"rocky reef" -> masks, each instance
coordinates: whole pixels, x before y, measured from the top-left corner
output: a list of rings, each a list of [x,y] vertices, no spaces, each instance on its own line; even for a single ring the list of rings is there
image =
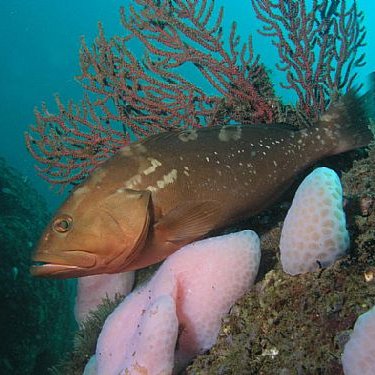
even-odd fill
[[[47,207],[44,201],[31,186],[26,178],[8,166],[4,159],[0,158],[0,241],[1,255],[0,294],[2,298],[2,306],[0,310],[0,330],[2,337],[0,341],[0,372],[5,375],[16,375],[20,374],[41,375],[48,373],[48,368],[61,359],[63,355],[71,346],[73,332],[76,327],[73,315],[74,285],[71,281],[41,280],[32,277],[29,272],[32,250],[48,219]]]

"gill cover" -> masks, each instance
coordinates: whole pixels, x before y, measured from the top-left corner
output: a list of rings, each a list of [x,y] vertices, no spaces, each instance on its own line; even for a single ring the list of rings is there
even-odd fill
[[[116,223],[120,227],[124,237],[123,240],[124,247],[118,257],[110,260],[109,265],[116,268],[121,267],[130,262],[138,253],[142,249],[148,234],[150,219],[149,206],[151,195],[150,191],[139,191],[125,188],[118,190],[103,200],[101,206]]]

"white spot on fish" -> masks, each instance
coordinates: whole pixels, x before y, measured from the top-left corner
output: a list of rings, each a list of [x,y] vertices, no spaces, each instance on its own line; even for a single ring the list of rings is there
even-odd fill
[[[236,126],[230,125],[228,126],[223,126],[220,131],[218,137],[220,141],[227,142],[233,140],[235,141],[241,139],[242,131],[242,130],[241,126]]]
[[[177,180],[177,171],[176,169],[172,169],[168,174],[164,175],[162,179],[157,181],[156,183],[157,187],[151,186],[149,186],[145,189],[152,191],[152,192],[156,192],[157,190],[162,189],[169,185],[173,183]]]
[[[101,167],[99,167],[92,173],[90,181],[90,186],[91,184],[95,185],[101,182],[105,178],[107,173],[106,170]]]
[[[80,187],[73,191],[73,195],[78,196],[82,195],[83,194],[87,193],[91,190],[85,186],[81,186],[83,187]]]
[[[151,186],[149,186],[145,189],[150,191],[153,192],[157,192],[158,190],[158,188]]]
[[[338,113],[330,113],[332,114],[327,113],[321,116],[321,121],[328,122],[332,122],[334,120],[338,119],[339,117]]]
[[[128,157],[140,155],[147,153],[147,151],[146,147],[142,144],[141,143],[137,143],[132,145],[126,146],[120,149],[119,151],[121,155]]]
[[[179,133],[178,138],[183,142],[187,142],[196,140],[198,137],[198,133],[196,129],[188,129]]]
[[[132,176],[131,178],[126,181],[125,182],[124,186],[131,189],[135,188],[137,184],[140,184],[142,180],[142,176],[139,174]]]
[[[156,159],[152,158],[146,158],[150,161],[151,165],[151,166],[145,169],[142,173],[147,176],[148,175],[154,172],[155,172],[156,168],[162,165],[162,163]]]

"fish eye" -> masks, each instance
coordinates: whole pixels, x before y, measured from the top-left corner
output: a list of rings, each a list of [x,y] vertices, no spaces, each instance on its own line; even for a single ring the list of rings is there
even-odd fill
[[[64,233],[70,230],[72,226],[73,222],[73,218],[67,215],[62,215],[54,220],[52,227],[53,227],[54,231],[61,233]]]

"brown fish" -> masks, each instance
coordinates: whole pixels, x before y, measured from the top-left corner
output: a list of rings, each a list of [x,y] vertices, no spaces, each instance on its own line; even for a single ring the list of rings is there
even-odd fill
[[[31,267],[32,275],[64,278],[125,271],[138,269],[160,261],[184,245],[208,235],[211,231],[228,225],[257,213],[273,203],[291,184],[297,175],[310,165],[324,157],[367,145],[372,138],[362,111],[355,96],[349,93],[337,103],[311,128],[295,131],[288,129],[284,126],[229,126],[166,132],[125,147],[95,170],[88,179],[74,190],[45,230],[33,259],[44,264]]]

